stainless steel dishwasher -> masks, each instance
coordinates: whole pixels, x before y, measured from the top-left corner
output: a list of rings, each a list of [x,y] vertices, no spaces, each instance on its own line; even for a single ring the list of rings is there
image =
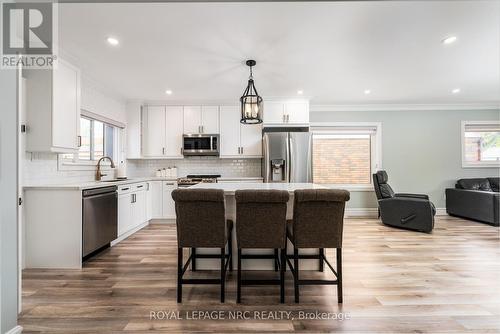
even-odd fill
[[[82,194],[83,209],[82,226],[82,251],[84,260],[94,252],[103,248],[109,246],[110,242],[117,238],[118,212],[118,198],[116,186],[106,187],[84,190]]]

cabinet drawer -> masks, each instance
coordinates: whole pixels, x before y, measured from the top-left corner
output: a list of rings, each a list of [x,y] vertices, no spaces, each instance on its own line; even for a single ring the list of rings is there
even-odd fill
[[[138,191],[147,190],[147,182],[143,182],[139,183],[135,183],[118,186],[118,194],[120,195]]]

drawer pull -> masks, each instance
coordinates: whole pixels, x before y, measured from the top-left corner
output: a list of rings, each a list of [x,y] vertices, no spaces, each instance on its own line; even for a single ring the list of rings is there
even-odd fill
[[[128,188],[121,188],[121,191],[125,191],[131,189],[127,187]]]
[[[166,185],[174,186],[173,185],[175,184],[173,183],[166,183]]]
[[[144,185],[141,185],[137,186],[137,188],[142,188],[143,186]]]

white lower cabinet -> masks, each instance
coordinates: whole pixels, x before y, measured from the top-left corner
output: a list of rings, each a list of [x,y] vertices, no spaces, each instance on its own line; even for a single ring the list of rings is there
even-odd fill
[[[132,205],[132,194],[128,193],[118,195],[118,236],[122,235],[129,230],[130,223],[131,219]]]
[[[118,187],[118,237],[148,221],[147,214],[147,188],[145,183],[139,183],[135,184],[130,184]]]
[[[149,202],[151,210],[149,219],[161,219],[162,217],[163,196],[162,187],[163,181],[150,181],[149,184]]]
[[[171,194],[173,190],[177,188],[177,182],[173,181],[149,181],[149,188],[147,194],[148,220],[155,219],[175,219],[176,216],[175,211],[175,204],[172,198]]]
[[[175,203],[173,199],[172,198],[172,191],[177,188],[177,182],[165,181],[162,185],[163,200],[162,201],[162,218],[167,219],[174,219],[176,218],[175,207]]]

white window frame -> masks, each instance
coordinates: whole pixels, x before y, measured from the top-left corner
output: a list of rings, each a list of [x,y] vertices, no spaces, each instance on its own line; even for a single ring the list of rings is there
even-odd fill
[[[465,153],[465,131],[467,125],[500,125],[500,121],[497,120],[493,121],[461,121],[461,150],[462,168],[493,168],[500,167],[500,161],[492,161],[494,162],[487,161],[471,162],[466,160]]]
[[[124,153],[125,132],[124,125],[96,115],[88,112],[84,114],[83,109],[81,117],[98,121],[115,127],[113,145],[114,145],[113,150],[115,156],[111,157],[117,166],[120,161],[123,161]],[[63,158],[63,154],[58,154],[58,170],[65,171],[94,171],[96,168],[97,161],[93,160],[80,160],[76,158],[79,152],[75,152],[73,160],[65,159]],[[107,171],[111,170],[110,163],[108,160],[102,161],[102,170]]]
[[[374,173],[382,168],[382,122],[316,122],[310,124],[310,131],[314,134],[315,131],[328,131],[329,129],[346,127],[344,128],[375,128],[375,133],[372,137],[371,144],[371,167],[372,173]],[[340,188],[352,191],[374,191],[373,180],[370,176],[370,184],[363,185],[353,184],[321,184],[324,186],[331,188]]]

